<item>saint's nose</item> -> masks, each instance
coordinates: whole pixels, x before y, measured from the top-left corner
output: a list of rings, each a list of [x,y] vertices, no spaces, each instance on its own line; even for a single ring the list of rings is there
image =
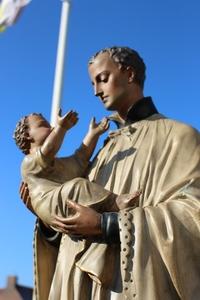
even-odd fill
[[[94,95],[97,97],[101,97],[103,94],[103,92],[101,88],[97,85],[95,85],[94,88]]]

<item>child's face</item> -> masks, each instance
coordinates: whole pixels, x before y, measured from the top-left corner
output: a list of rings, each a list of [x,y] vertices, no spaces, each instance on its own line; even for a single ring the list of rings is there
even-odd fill
[[[42,116],[35,115],[32,115],[28,116],[29,134],[30,137],[36,145],[41,146],[49,135],[51,133],[52,129],[50,125]]]

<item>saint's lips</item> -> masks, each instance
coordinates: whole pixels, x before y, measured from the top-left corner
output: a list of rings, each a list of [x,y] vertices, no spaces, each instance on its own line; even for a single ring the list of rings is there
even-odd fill
[[[108,99],[108,96],[104,96],[106,97],[102,97],[101,99],[104,104]]]

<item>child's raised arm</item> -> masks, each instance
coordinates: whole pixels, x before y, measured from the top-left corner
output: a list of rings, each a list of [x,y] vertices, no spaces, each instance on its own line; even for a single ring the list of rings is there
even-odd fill
[[[108,118],[104,118],[98,123],[96,123],[95,118],[91,118],[93,119],[90,122],[89,129],[84,139],[83,140],[82,147],[84,148],[86,156],[86,159],[90,159],[93,153],[99,138],[101,134],[108,130],[109,126],[109,122]]]
[[[42,146],[41,149],[42,154],[50,159],[52,158],[53,159],[57,153],[61,146],[65,135],[67,130],[73,127],[78,121],[78,114],[74,111],[72,111],[72,110],[65,114],[66,115],[61,116],[61,111],[60,109],[57,118],[57,123],[55,127],[54,127]]]

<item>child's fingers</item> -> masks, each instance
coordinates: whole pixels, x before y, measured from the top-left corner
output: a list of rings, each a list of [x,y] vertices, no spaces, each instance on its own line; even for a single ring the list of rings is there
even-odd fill
[[[78,113],[77,112],[73,112],[73,113],[70,117],[69,121],[73,123],[74,124],[76,124],[77,123],[79,118],[78,117]]]
[[[107,130],[109,127],[109,122],[108,118],[103,118],[100,123],[99,125],[102,129]]]
[[[109,128],[110,124],[109,120],[108,119],[106,120],[105,129],[107,130]]]
[[[73,119],[77,118],[78,114],[76,111],[70,111],[70,115],[69,113],[68,117],[70,120]]]
[[[108,118],[104,117],[106,118],[103,118],[101,122],[104,124],[105,127],[108,123],[109,125],[109,121]]]
[[[77,116],[76,118],[74,118],[71,120],[70,121],[74,126],[78,121],[79,120]]]
[[[72,110],[69,111],[65,114],[62,117],[64,120],[65,118],[70,118],[72,114],[73,111]],[[61,117],[61,116],[60,116]]]
[[[93,118],[90,120],[90,126],[92,127],[96,124],[96,120],[95,117],[91,117]]]
[[[62,109],[60,107],[58,110],[58,113],[57,113],[60,118],[62,114]]]
[[[59,108],[58,113],[58,115],[63,118],[67,118],[65,117],[70,118],[76,116],[78,116],[78,113],[76,111],[70,110],[62,116],[61,116],[62,112],[62,110],[63,109]]]
[[[104,124],[107,123],[108,120],[105,116],[101,121],[100,123]]]

